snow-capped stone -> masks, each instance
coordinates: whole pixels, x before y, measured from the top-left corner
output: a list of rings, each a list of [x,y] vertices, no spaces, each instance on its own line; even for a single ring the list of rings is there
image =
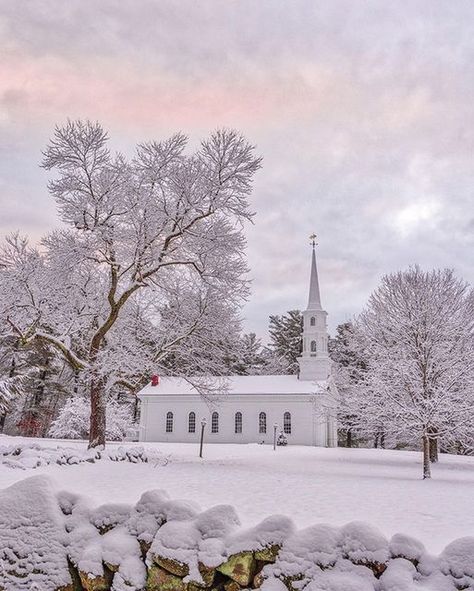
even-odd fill
[[[0,565],[0,588],[4,591],[30,591],[35,588],[44,591],[53,591],[71,584],[71,578],[68,569],[65,539],[64,517],[60,509],[50,481],[47,477],[40,475],[23,480],[6,489],[0,491]]]
[[[319,524],[296,532],[284,542],[273,569],[278,574],[282,574],[287,577],[295,577],[299,575],[311,576],[312,572],[320,572],[320,567],[327,568],[333,565],[341,555],[339,546],[340,534],[338,529],[325,524]]]
[[[227,550],[229,554],[234,554],[246,550],[260,551],[260,557],[255,557],[261,560],[265,560],[263,551],[268,550],[264,555],[268,557],[269,561],[273,561],[275,557],[275,551],[280,548],[285,540],[294,532],[295,528],[292,520],[285,516],[281,515],[273,515],[265,519],[252,528],[237,533],[229,537],[227,541]],[[273,552],[268,551],[273,547]]]
[[[380,579],[380,591],[414,591],[413,586],[414,578],[416,577],[417,573],[416,569],[410,560],[403,558],[396,558],[390,562]]]
[[[421,542],[412,537],[398,533],[392,537],[389,543],[389,547],[390,555],[395,558],[405,558],[416,564],[418,563],[422,555],[425,554],[425,547]]]
[[[217,567],[217,571],[229,577],[242,587],[248,587],[256,573],[256,562],[252,552],[247,551],[232,555],[221,565]]]
[[[468,585],[474,585],[474,537],[463,537],[452,542],[444,549],[440,557],[441,570],[445,573],[450,574],[457,579],[468,578]]]
[[[90,522],[102,533],[106,532],[112,528],[125,523],[129,519],[132,508],[129,504],[123,504],[112,503],[99,506],[90,513]]]
[[[389,547],[386,538],[375,528],[363,522],[352,522],[342,527],[340,531],[340,544],[343,556],[356,564],[369,565],[380,570],[387,561],[389,557]]]

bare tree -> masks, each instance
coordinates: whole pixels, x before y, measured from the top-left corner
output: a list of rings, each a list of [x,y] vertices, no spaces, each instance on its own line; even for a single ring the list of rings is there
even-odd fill
[[[368,365],[360,386],[363,397],[367,421],[383,421],[384,426],[399,437],[416,438],[421,442],[423,453],[423,478],[431,478],[430,442],[449,438],[471,420],[474,386],[474,296],[467,284],[456,278],[450,269],[425,272],[416,266],[405,271],[385,276],[380,286],[371,296],[367,307],[360,317],[358,324],[361,352]]]
[[[24,241],[12,239],[4,251],[1,262],[6,284],[14,285],[15,297],[3,292],[3,306],[10,329],[23,342],[39,338],[52,345],[74,370],[87,373],[91,400],[90,447],[105,445],[105,414],[107,379],[102,370],[109,343],[120,340],[119,331],[141,292],[152,290],[157,301],[166,302],[168,291],[183,271],[220,299],[236,302],[246,295],[243,222],[252,218],[248,203],[253,175],[261,165],[252,148],[237,132],[225,130],[215,132],[194,154],[185,155],[186,137],[178,133],[166,141],[141,143],[133,160],[110,152],[107,134],[98,123],[72,121],[58,128],[44,154],[43,167],[56,173],[48,187],[58,206],[60,218],[70,228],[54,232],[44,239],[42,252],[32,249]]]

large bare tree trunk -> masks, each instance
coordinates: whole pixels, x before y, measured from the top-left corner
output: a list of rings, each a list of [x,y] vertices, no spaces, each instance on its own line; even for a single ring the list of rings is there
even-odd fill
[[[425,434],[422,439],[423,445],[423,479],[427,479],[431,478],[431,473],[430,450],[430,441],[429,436]]]
[[[93,376],[91,382],[90,390],[91,402],[90,430],[89,433],[89,448],[105,447],[106,439],[106,396],[104,380],[97,376]]]
[[[91,368],[90,389],[91,411],[90,420],[89,441],[88,448],[104,448],[106,441],[106,406],[107,402],[105,385],[107,380],[101,375],[97,365],[97,358],[105,335],[109,329],[114,323],[118,315],[118,308],[116,307],[111,312],[106,322],[96,333],[92,339],[89,354],[89,361]]]
[[[105,411],[107,404],[105,385],[105,381],[104,377],[99,375],[96,368],[92,372],[90,385],[91,405],[91,416],[89,434],[89,449],[93,447],[105,447]],[[98,346],[94,346],[93,356],[94,365],[97,357]]]

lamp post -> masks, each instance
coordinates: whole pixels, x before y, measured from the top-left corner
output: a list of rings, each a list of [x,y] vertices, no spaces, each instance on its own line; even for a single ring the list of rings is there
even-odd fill
[[[278,424],[276,423],[274,423],[273,427],[274,431],[273,444],[273,449],[276,450],[276,446],[277,434]]]
[[[205,418],[202,418],[201,423],[201,431],[200,444],[200,448],[199,457],[202,458],[203,444],[204,434],[204,430],[207,422]]]

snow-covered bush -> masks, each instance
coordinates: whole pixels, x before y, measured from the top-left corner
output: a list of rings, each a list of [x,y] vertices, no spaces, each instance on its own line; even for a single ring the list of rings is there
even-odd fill
[[[84,397],[77,396],[69,399],[63,407],[49,429],[49,436],[54,438],[75,439],[87,439],[89,433],[90,423],[90,402]],[[109,400],[107,404],[106,415],[106,439],[114,441],[118,441],[124,438],[128,429],[133,425],[133,418],[129,404],[122,404],[118,403],[114,400]]]

